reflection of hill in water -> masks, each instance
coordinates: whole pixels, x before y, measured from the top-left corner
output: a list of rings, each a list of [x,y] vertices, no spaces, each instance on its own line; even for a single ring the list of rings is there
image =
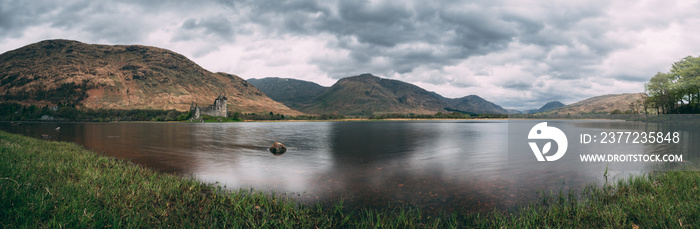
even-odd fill
[[[189,126],[185,125],[166,125],[142,123],[133,123],[135,124],[115,125],[87,124],[78,126],[74,132],[74,137],[76,142],[85,146],[90,149],[103,154],[119,158],[124,158],[137,164],[141,164],[151,168],[170,173],[185,174],[193,172],[190,165],[197,164],[197,158],[190,154],[182,153],[193,149],[193,140],[188,137]]]
[[[51,140],[73,142],[80,144],[93,151],[103,155],[123,159],[164,172],[182,174],[187,174],[193,172],[192,165],[197,164],[197,158],[190,154],[184,153],[190,151],[194,148],[194,142],[189,133],[190,126],[186,125],[175,125],[155,123],[40,123],[24,122],[20,125],[12,126],[8,123],[0,122],[0,129],[14,133],[18,133],[40,139],[44,134]],[[56,127],[60,127],[60,131],[56,131]]]
[[[428,138],[435,135],[431,129],[425,129],[399,122],[340,122],[332,124],[330,139],[331,152],[337,164],[368,163],[378,164],[387,163],[392,160],[399,160],[410,156],[416,147]]]
[[[323,200],[335,201],[342,198],[348,207],[380,207],[400,203],[421,206],[425,211],[465,209],[480,210],[502,209],[523,200],[508,197],[512,191],[524,193],[529,186],[511,188],[518,180],[514,177],[492,176],[496,173],[501,174],[506,171],[497,161],[505,162],[502,157],[505,153],[492,152],[503,148],[491,144],[503,140],[498,135],[505,135],[506,123],[434,122],[414,122],[347,122],[333,123],[329,137],[334,166],[324,173],[318,173],[312,181],[316,187],[315,193]],[[526,198],[535,198],[533,192]]]

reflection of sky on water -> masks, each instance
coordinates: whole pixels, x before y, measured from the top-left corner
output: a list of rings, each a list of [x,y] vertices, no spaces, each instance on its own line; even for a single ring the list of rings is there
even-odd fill
[[[237,123],[213,124],[192,130],[192,136],[196,136],[198,142],[205,147],[195,154],[201,162],[192,173],[200,179],[211,182],[217,181],[230,187],[252,187],[267,190],[283,190],[287,192],[304,192],[310,189],[310,174],[321,172],[332,166],[332,162],[327,154],[326,148],[327,138],[324,134],[328,126],[321,123],[306,123],[296,122],[287,124],[277,128],[271,128],[271,123]],[[288,146],[287,154],[279,156],[274,156],[266,149],[276,141],[282,142]],[[219,147],[207,147],[217,145]]]
[[[540,164],[532,162],[535,158],[526,143],[520,145],[516,136],[526,136],[533,123],[522,124],[526,130],[517,129],[517,121],[498,121],[316,122],[195,123],[27,123],[20,126],[12,126],[8,123],[0,123],[0,129],[36,137],[49,134],[53,140],[74,141],[100,153],[126,159],[156,169],[195,177],[207,182],[218,182],[230,188],[250,188],[287,193],[302,193],[297,198],[304,202],[344,199],[348,206],[382,207],[396,203],[407,203],[430,209],[454,209],[465,208],[473,210],[502,209],[536,199],[538,190],[560,191],[569,189],[580,190],[587,184],[593,182],[604,183],[603,173],[606,166],[610,166],[609,179],[621,179],[640,172],[624,172],[628,170],[650,169],[643,164],[581,164],[577,156],[565,157],[555,163]],[[631,152],[650,154],[660,152],[690,152],[699,147],[700,131],[696,128],[686,127],[680,129],[684,144],[668,145],[641,144],[627,145],[589,145],[584,151]],[[578,133],[617,130],[669,130],[676,127],[603,120],[599,121],[552,121],[566,133]],[[284,143],[288,148],[287,153],[276,157],[266,149],[275,141]],[[578,136],[569,136],[571,154],[578,154],[583,148],[575,146],[578,142]],[[698,156],[688,153],[689,160]],[[61,131],[55,131],[56,126],[61,126]]]

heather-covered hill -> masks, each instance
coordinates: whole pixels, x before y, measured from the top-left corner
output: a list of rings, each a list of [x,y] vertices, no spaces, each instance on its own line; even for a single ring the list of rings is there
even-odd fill
[[[162,48],[136,45],[96,45],[67,40],[46,40],[17,49],[0,55],[0,102],[15,102],[27,105],[33,104],[38,105],[72,104],[79,107],[92,108],[137,109],[167,109],[188,110],[192,102],[207,106],[220,94],[225,94],[228,98],[229,110],[244,112],[271,112],[289,114],[300,114],[300,112],[290,109],[282,104],[271,99],[240,77],[230,74],[209,72],[182,55]]]

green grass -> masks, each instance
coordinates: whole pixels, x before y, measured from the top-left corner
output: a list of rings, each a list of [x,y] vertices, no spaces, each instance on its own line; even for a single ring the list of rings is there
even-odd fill
[[[217,186],[158,172],[120,160],[97,155],[73,143],[49,142],[7,133],[0,131],[0,228],[78,228],[123,227],[158,228],[164,227],[187,228],[361,228],[521,228],[546,227],[621,228],[700,227],[700,172],[674,172],[654,173],[602,186],[590,185],[581,193],[562,192],[543,195],[540,200],[511,213],[495,211],[486,213],[461,213],[425,214],[419,209],[403,206],[380,209],[344,209],[341,201],[331,206],[298,204],[284,197],[250,190],[227,191]]]

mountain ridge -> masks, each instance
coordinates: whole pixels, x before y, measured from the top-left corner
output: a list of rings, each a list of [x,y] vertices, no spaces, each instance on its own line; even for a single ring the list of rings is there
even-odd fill
[[[330,87],[324,87],[312,82],[291,79],[283,80],[276,78],[251,79],[254,84],[266,94],[283,94],[292,96],[307,92],[299,91],[283,92],[268,90],[270,88],[282,88],[289,89],[289,87],[262,85],[263,81],[276,83],[285,82],[304,82],[317,85],[324,91],[304,101],[297,101],[297,98],[285,98],[280,102],[296,101],[292,104],[284,103],[306,113],[314,113],[318,114],[331,113],[349,115],[366,115],[392,113],[434,114],[438,112],[458,112],[474,114],[481,113],[491,113],[504,114],[508,112],[501,107],[475,95],[471,95],[460,98],[446,98],[434,92],[429,91],[409,83],[397,80],[378,77],[367,73],[340,79]]]

